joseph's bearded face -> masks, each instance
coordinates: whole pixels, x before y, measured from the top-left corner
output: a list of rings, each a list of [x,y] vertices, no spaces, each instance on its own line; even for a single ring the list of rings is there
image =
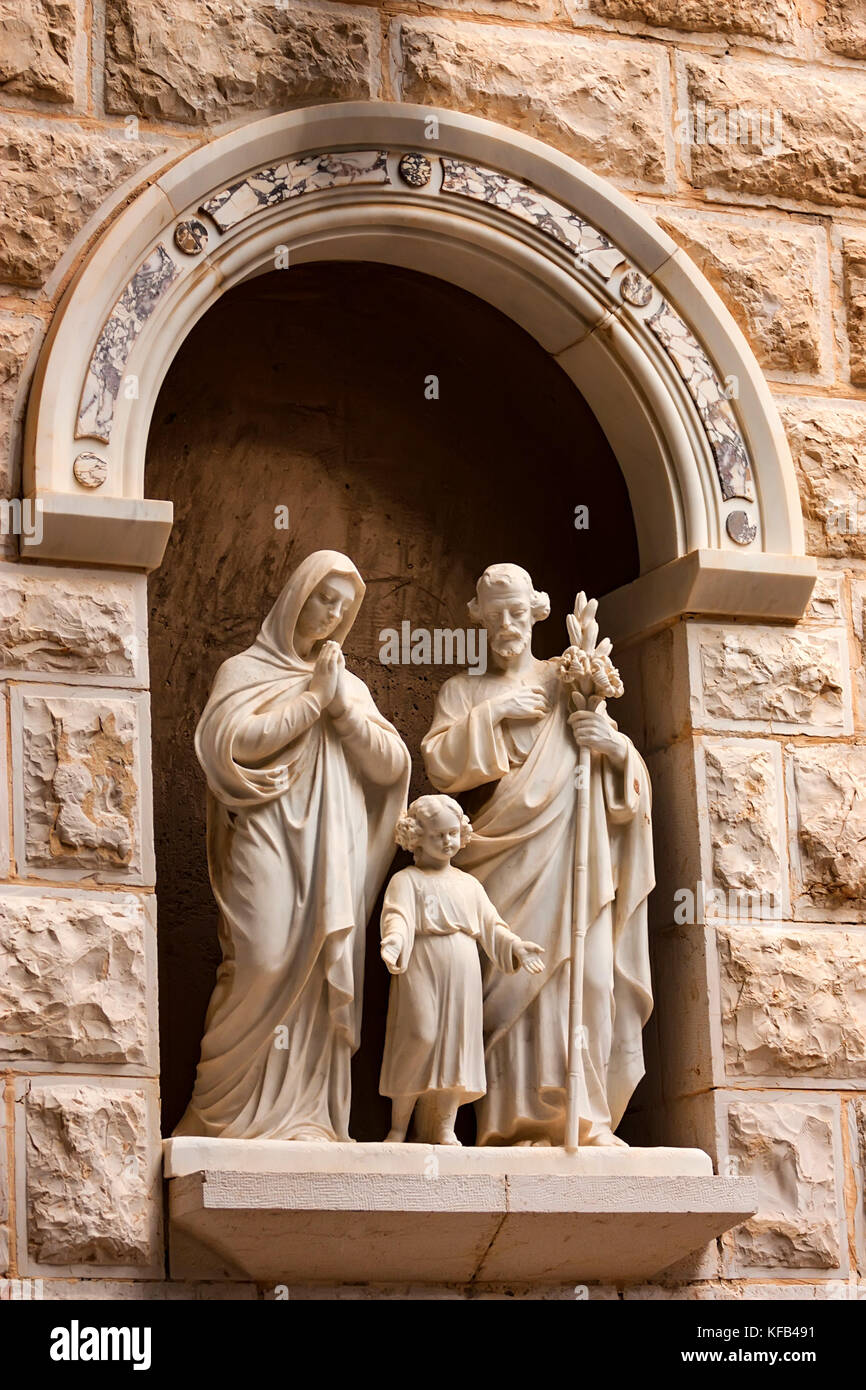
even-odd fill
[[[490,587],[479,600],[482,621],[487,633],[490,646],[495,653],[502,657],[518,657],[531,642],[533,624],[531,594],[524,585],[518,585],[513,587]]]

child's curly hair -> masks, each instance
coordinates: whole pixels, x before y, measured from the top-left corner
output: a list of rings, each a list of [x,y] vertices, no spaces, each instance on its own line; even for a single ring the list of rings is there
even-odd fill
[[[435,812],[445,807],[454,812],[460,825],[460,849],[464,847],[472,837],[472,827],[469,819],[458,802],[449,796],[441,794],[429,794],[417,798],[400,817],[397,823],[395,837],[399,846],[411,852],[419,845],[424,822],[430,818]]]

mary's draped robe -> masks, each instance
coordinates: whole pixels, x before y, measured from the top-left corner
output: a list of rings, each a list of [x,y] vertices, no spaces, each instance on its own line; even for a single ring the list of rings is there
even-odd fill
[[[568,724],[568,700],[553,663],[537,663],[524,679],[527,685],[543,684],[551,701],[550,713],[538,720],[493,722],[490,700],[514,685],[492,672],[480,677],[460,673],[446,682],[438,697],[433,723],[421,746],[429,778],[440,791],[455,795],[479,788],[469,807],[475,835],[454,861],[479,879],[504,921],[516,933],[545,947],[545,973],[507,975],[484,968],[484,1026],[488,1093],[476,1103],[479,1144],[504,1144],[539,1139],[561,1144],[564,1139],[567,1033],[579,750]],[[630,742],[623,772],[615,771],[605,759],[593,754],[590,785],[589,918],[583,992],[585,1086],[581,1108],[580,1143],[590,1142],[609,1128],[615,1130],[644,1071],[641,1033],[652,1007],[645,902],[654,884],[648,773]]]
[[[365,588],[352,562],[335,552],[321,551],[305,559],[284,589],[252,647],[221,665],[196,733],[196,751],[208,781],[208,855],[212,886],[220,911],[220,939],[223,957],[208,1012],[193,1096],[176,1134],[255,1138],[348,1138],[351,1057],[359,1041],[366,921],[393,854],[393,826],[405,805],[410,756],[394,727],[379,713],[364,683],[347,672],[347,711],[335,719],[308,692],[315,662],[301,659],[294,647],[295,624],[308,596],[332,573],[349,577],[356,595],[333,639],[342,642],[353,623]]]

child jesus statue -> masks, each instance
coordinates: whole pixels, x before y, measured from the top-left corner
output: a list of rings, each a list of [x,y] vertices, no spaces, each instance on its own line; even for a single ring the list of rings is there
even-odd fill
[[[414,1110],[416,1139],[421,1142],[458,1145],[454,1127],[458,1107],[486,1094],[482,1012],[482,983],[479,946],[496,966],[511,974],[521,967],[534,975],[544,970],[542,947],[517,937],[502,920],[478,880],[450,863],[472,836],[471,824],[458,803],[447,795],[426,795],[415,800],[397,824],[396,841],[414,854],[414,865],[395,874],[386,891],[381,920],[381,955],[392,977],[379,1093],[392,1099],[392,1123],[385,1142],[404,1142]]]

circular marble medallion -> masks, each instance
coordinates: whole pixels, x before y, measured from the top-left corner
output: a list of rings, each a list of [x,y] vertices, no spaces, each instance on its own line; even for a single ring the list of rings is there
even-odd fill
[[[175,243],[180,250],[186,254],[192,256],[200,254],[206,246],[208,238],[208,230],[204,223],[197,219],[193,218],[177,224],[174,234]]]
[[[420,188],[425,186],[429,183],[432,172],[432,166],[430,161],[425,155],[415,152],[410,152],[403,155],[399,161],[398,170],[400,176],[405,183],[414,188]]]
[[[107,461],[94,453],[85,452],[78,455],[73,463],[73,472],[76,479],[82,486],[93,489],[102,485],[107,477],[108,469]]]

